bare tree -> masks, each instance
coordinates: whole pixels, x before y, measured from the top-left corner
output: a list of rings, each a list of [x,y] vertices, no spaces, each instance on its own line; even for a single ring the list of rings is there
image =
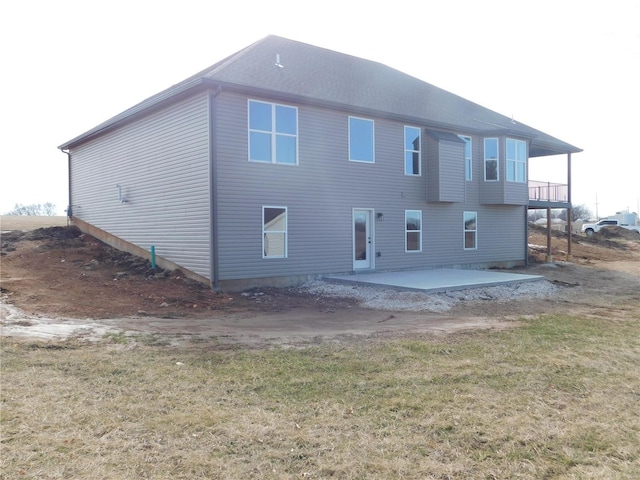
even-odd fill
[[[572,209],[572,221],[576,221],[582,219],[587,219],[592,218],[592,213],[589,208],[584,205],[574,205]],[[566,219],[566,210],[564,212],[565,217]]]
[[[16,204],[13,210],[6,213],[6,215],[27,216],[52,216],[56,215],[56,206],[52,203],[48,202],[43,204],[32,204],[28,205]]]
[[[586,205],[582,204],[580,205],[573,206],[572,213],[573,221],[581,219],[585,220],[588,219],[593,218],[593,214],[589,208]]]
[[[587,219],[592,218],[592,213],[589,208],[582,204],[583,205],[574,205],[572,209],[572,222],[582,219]],[[556,212],[558,217],[566,222],[566,209],[562,209]]]

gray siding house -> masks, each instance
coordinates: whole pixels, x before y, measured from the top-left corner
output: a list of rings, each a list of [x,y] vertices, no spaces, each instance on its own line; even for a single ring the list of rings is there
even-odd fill
[[[179,269],[218,288],[233,289],[261,285],[284,285],[325,274],[458,266],[476,268],[525,264],[527,254],[528,163],[531,158],[582,151],[576,147],[385,65],[275,36],[269,36],[59,146],[69,156],[69,215],[77,226],[112,245],[146,257],[153,245],[159,266]]]

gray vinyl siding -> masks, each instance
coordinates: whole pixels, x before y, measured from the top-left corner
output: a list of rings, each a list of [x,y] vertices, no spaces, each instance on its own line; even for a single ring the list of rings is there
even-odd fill
[[[205,93],[190,98],[73,148],[71,166],[73,214],[78,218],[142,248],[147,250],[154,244],[157,254],[205,277],[210,278],[210,223],[208,98]],[[127,199],[126,203],[119,203],[117,185],[121,186],[122,193]]]
[[[504,204],[513,205],[521,205],[523,206],[528,204],[528,183],[524,182],[505,182]]]
[[[427,134],[427,202],[465,202],[465,174],[464,143],[456,137],[456,141],[450,141],[438,138],[432,134]]]
[[[525,232],[524,227],[524,212],[523,207],[510,206],[486,206],[453,204],[451,205],[432,205],[423,221],[425,226],[425,243],[423,247],[425,254],[438,264],[443,265],[471,266],[475,264],[487,264],[493,262],[506,262],[524,259]],[[477,213],[477,250],[464,250],[464,228],[463,215],[464,211],[473,211]]]
[[[298,166],[249,162],[247,154],[247,97],[223,91],[216,101],[216,127],[218,170],[219,271],[221,280],[347,272],[353,270],[352,247],[352,209],[369,208],[384,215],[384,221],[373,220],[373,251],[381,253],[372,266],[378,270],[410,269],[452,265],[469,265],[524,260],[524,207],[508,205],[482,205],[481,188],[483,163],[481,137],[473,137],[473,182],[464,182],[464,156],[462,147],[458,158],[460,181],[452,182],[461,201],[454,203],[427,203],[426,193],[429,185],[427,159],[433,140],[423,133],[422,176],[404,175],[404,123],[358,114],[375,121],[375,164],[348,162],[348,116],[354,113],[281,102],[298,108]],[[288,258],[262,259],[262,206],[282,206],[288,208]],[[421,210],[423,214],[423,252],[405,252],[405,210]],[[463,211],[478,211],[478,249],[465,251],[463,243]],[[264,98],[250,97],[257,100],[270,101]]]

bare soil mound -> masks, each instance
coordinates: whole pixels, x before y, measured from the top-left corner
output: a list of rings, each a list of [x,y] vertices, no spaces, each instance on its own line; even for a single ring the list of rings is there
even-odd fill
[[[602,231],[591,236],[572,234],[572,261],[579,264],[592,265],[597,262],[621,262],[625,261],[638,262],[637,254],[640,250],[640,236],[624,229],[620,229],[626,233],[601,234]],[[530,225],[529,232],[529,261],[533,264],[545,263],[546,259],[547,232],[545,228]],[[565,260],[568,252],[568,240],[567,233],[551,230],[551,239],[552,255],[555,260]]]
[[[8,296],[10,302],[30,314],[43,314],[84,318],[107,318],[144,315],[171,318],[209,316],[218,312],[237,312],[267,309],[275,311],[309,305],[308,298],[294,289],[262,289],[258,292],[231,295],[223,292],[214,292],[207,286],[189,279],[178,269],[172,272],[152,268],[148,261],[113,248],[72,226],[43,228],[25,232],[16,231],[3,234],[0,242],[2,259],[2,293]],[[324,308],[319,298],[311,306]],[[355,301],[345,299],[342,303],[352,305]],[[331,304],[341,304],[338,300]]]
[[[626,240],[640,245],[640,235],[633,231],[618,227],[607,227],[590,236],[572,233],[572,242],[579,245],[582,244],[601,245],[614,250],[625,250],[629,248],[628,242],[620,242],[616,240]],[[546,236],[547,232],[546,228],[535,224],[529,224],[529,234],[535,237]],[[556,230],[551,230],[551,237],[555,239],[567,241],[567,233]]]
[[[593,235],[596,239],[625,239],[640,242],[640,234],[632,230],[630,230],[617,226],[613,226],[609,227],[603,228]]]

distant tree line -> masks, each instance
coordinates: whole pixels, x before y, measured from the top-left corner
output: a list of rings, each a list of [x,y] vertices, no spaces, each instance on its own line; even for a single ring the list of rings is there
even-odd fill
[[[593,215],[589,208],[584,205],[574,205],[572,209],[572,222],[579,220],[585,220],[593,218]],[[544,208],[539,210],[531,210],[528,216],[529,221],[534,221],[542,218],[546,218],[546,211]],[[558,218],[565,221],[567,220],[567,213],[566,209],[552,209],[551,214],[552,218]]]
[[[6,213],[6,215],[25,216],[56,216],[56,205],[52,203],[48,202],[43,204],[34,204],[28,205],[16,204],[13,210]]]

